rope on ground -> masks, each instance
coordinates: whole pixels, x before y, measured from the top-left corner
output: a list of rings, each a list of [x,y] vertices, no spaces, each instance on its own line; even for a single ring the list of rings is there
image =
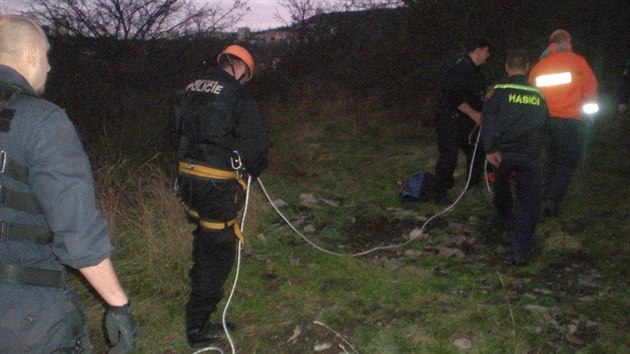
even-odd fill
[[[306,242],[313,247],[321,252],[340,257],[356,257],[366,255],[373,252],[381,250],[389,250],[403,247],[415,240],[416,239],[410,239],[402,243],[388,245],[375,247],[358,253],[340,253],[326,249],[316,244],[309,239],[294,226],[290,221],[279,209],[273,202],[262,181],[259,176],[258,183],[265,196],[274,210],[285,222],[288,226]],[[479,140],[481,129],[479,129],[477,135],[477,139],[475,143],[475,148],[473,152],[469,169],[466,184],[462,191],[453,203],[448,206],[425,221],[420,230],[420,234],[422,234],[427,225],[433,220],[454,208],[455,205],[462,199],[470,184],[475,158],[478,150]]]
[[[353,352],[359,354],[359,353],[345,337],[339,333],[323,323],[319,321],[315,321],[312,323],[322,326],[336,334],[337,338],[338,337],[344,342],[348,345]],[[347,352],[343,346],[341,346],[345,353],[347,353]]]
[[[331,255],[343,257],[356,257],[365,255],[380,250],[388,250],[403,247],[416,239],[410,239],[402,243],[376,247],[357,253],[341,253],[328,250],[316,244],[310,240],[299,231],[279,209],[273,202],[272,198],[267,191],[262,180],[258,176],[258,184],[272,207],[276,212],[294,232],[298,234],[303,240],[313,247],[320,251]],[[234,343],[227,326],[227,312],[232,299],[235,292],[240,272],[241,258],[243,245],[239,240],[238,244],[237,261],[237,267],[233,285],[222,314],[222,324],[231,348],[232,354],[236,354],[236,349]],[[436,218],[452,209],[463,197],[469,186],[475,159],[478,148],[481,129],[477,134],[477,139],[471,160],[471,164],[468,171],[468,175],[465,187],[453,203],[438,213],[434,215],[425,221],[420,230],[421,235],[429,223]],[[244,230],[244,225],[248,207],[250,194],[251,176],[250,176],[247,183],[248,187],[246,193],[245,205],[241,222],[241,230]],[[335,333],[357,354],[359,353],[343,336],[329,327],[318,321],[313,322],[327,328]],[[215,346],[209,346],[196,351],[192,354],[198,354],[210,351],[216,351],[222,354],[225,352],[220,348]]]

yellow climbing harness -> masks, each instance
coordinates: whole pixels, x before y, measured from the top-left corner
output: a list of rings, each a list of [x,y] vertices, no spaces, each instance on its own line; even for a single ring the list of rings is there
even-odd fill
[[[189,163],[191,162],[179,161],[179,173],[199,177],[224,180],[234,179],[242,186],[245,191],[247,188],[247,183],[243,179],[241,173],[238,171],[230,171],[217,169],[199,164]]]
[[[178,170],[180,174],[184,174],[198,177],[223,180],[235,179],[246,191],[248,187],[247,184],[243,179],[241,173],[238,171],[229,171],[217,169],[199,164],[182,161],[180,161]],[[193,219],[198,221],[200,226],[206,229],[215,230],[222,230],[230,227],[234,227],[234,231],[237,238],[244,244],[244,236],[240,228],[236,219],[234,219],[224,222],[205,219],[200,218],[199,213],[182,202],[188,215]]]
[[[207,229],[214,230],[221,230],[225,229],[229,227],[234,227],[234,231],[237,238],[244,244],[244,235],[241,230],[236,219],[234,219],[224,222],[213,221],[205,219],[201,219],[197,211],[190,209],[186,204],[182,203],[186,209],[187,214],[192,218],[198,221],[200,226]]]

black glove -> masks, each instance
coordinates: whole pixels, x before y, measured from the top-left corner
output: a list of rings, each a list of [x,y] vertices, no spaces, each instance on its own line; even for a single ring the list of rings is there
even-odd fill
[[[109,340],[112,345],[107,354],[121,354],[130,353],[135,350],[137,335],[136,323],[133,318],[130,303],[119,307],[115,306],[109,306],[105,315],[105,325]]]

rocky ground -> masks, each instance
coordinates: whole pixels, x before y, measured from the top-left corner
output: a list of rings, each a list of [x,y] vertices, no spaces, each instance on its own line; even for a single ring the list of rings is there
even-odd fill
[[[509,241],[503,229],[493,223],[490,217],[468,216],[451,216],[432,219],[428,225],[423,225],[433,214],[424,215],[415,210],[403,206],[384,209],[374,206],[358,206],[346,204],[342,201],[320,198],[306,193],[300,197],[299,214],[291,220],[294,226],[313,242],[326,247],[327,240],[318,239],[317,231],[327,225],[314,216],[316,210],[344,207],[353,209],[344,227],[347,236],[345,253],[362,252],[373,247],[388,245],[401,245],[401,247],[383,252],[374,252],[364,256],[368,261],[393,271],[405,267],[410,267],[428,255],[439,258],[454,258],[465,264],[472,264],[487,269],[488,276],[481,276],[476,290],[482,295],[502,290],[505,294],[503,301],[513,304],[526,300],[545,299],[549,306],[530,304],[524,307],[533,314],[542,317],[544,325],[528,329],[544,337],[550,349],[568,344],[576,348],[584,347],[594,342],[600,333],[600,318],[595,314],[580,310],[580,306],[587,307],[592,303],[606,299],[611,292],[625,287],[623,280],[606,278],[596,269],[579,242],[571,239],[568,234],[586,228],[591,220],[579,219],[573,220],[566,225],[564,230],[543,230],[544,238],[555,244],[564,242],[569,255],[553,262],[547,262],[543,270],[523,271],[510,265],[510,250]],[[323,324],[305,322],[292,328],[286,339],[287,347],[297,343],[311,346],[313,352],[332,353],[351,353],[355,351],[351,343],[341,334]],[[474,349],[473,339],[461,336],[453,339],[453,344],[463,352]],[[450,269],[443,263],[437,262],[432,271],[438,276],[449,276]],[[497,282],[496,275],[498,271],[504,273],[509,286],[501,288],[503,284]],[[287,225],[280,223],[275,225],[276,231],[289,233]],[[274,204],[282,209],[287,203],[278,199]],[[462,296],[471,289],[461,289]],[[543,241],[538,250],[546,246]],[[298,264],[300,260],[296,258],[293,263]]]

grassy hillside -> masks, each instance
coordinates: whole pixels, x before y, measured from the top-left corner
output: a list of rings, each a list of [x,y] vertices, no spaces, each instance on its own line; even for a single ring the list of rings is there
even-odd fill
[[[357,257],[336,256],[317,250],[293,232],[271,208],[257,184],[253,186],[240,274],[227,317],[239,327],[233,334],[239,353],[588,353],[630,353],[629,232],[630,117],[617,118],[605,113],[591,128],[585,159],[572,184],[562,218],[540,221],[534,261],[520,270],[509,265],[509,240],[488,221],[492,211],[489,191],[465,195],[454,209],[433,220],[419,236],[416,230],[442,209],[428,203],[399,204],[399,182],[417,170],[433,170],[436,157],[434,130],[425,126],[432,118],[437,86],[447,66],[461,54],[464,41],[472,35],[485,35],[493,44],[492,58],[483,69],[492,83],[503,76],[503,57],[509,47],[526,47],[535,60],[552,30],[563,26],[574,35],[575,50],[588,58],[601,82],[602,103],[609,102],[628,52],[628,1],[611,0],[601,4],[563,0],[552,3],[535,0],[514,4],[500,0],[472,1],[447,0],[438,2],[408,1],[406,10],[323,16],[338,21],[334,31],[324,25],[322,39],[292,46],[281,58],[278,71],[261,72],[250,85],[268,120],[272,163],[261,179],[274,199],[288,204],[281,209],[310,241],[335,253],[350,254],[389,244],[402,246]],[[59,37],[51,39],[51,73],[46,97],[65,108],[76,124],[93,162],[99,200],[117,249],[113,260],[130,295],[139,325],[139,353],[192,353],[185,340],[183,306],[187,299],[192,225],[188,224],[171,189],[173,150],[169,135],[173,93],[227,44],[210,38],[121,43],[117,41]],[[85,301],[98,353],[106,351],[102,328],[103,306],[78,278],[72,279]],[[455,190],[462,190],[464,173],[462,157]],[[419,238],[408,243],[411,232]]]
[[[561,219],[543,219],[538,228],[535,261],[520,270],[509,265],[509,240],[488,221],[493,209],[487,191],[465,196],[453,210],[429,223],[424,235],[402,247],[358,257],[339,257],[317,251],[289,229],[269,206],[258,185],[254,186],[246,224],[246,239],[239,278],[227,318],[238,326],[233,335],[239,353],[553,353],[621,353],[630,351],[628,278],[630,190],[626,182],[630,167],[629,147],[630,118],[604,117],[593,126],[585,162],[575,178]],[[337,253],[354,253],[378,246],[405,243],[410,233],[442,208],[426,203],[400,205],[397,182],[417,170],[432,170],[436,158],[433,130],[411,123],[389,113],[373,109],[369,102],[342,100],[316,104],[310,99],[290,106],[267,107],[271,121],[271,166],[261,178],[270,195],[289,204],[281,209],[312,242]],[[113,259],[131,296],[139,324],[139,353],[192,353],[184,337],[183,306],[186,300],[192,226],[187,224],[170,187],[170,178],[158,158],[141,162],[121,159],[105,163],[97,171],[99,198],[118,250]],[[100,324],[103,308],[91,295],[84,293],[99,353],[105,350]],[[464,170],[459,168],[457,190],[462,190]],[[307,203],[304,194],[312,194],[315,205]],[[229,353],[228,342],[218,343]],[[232,287],[233,277],[225,286]]]

